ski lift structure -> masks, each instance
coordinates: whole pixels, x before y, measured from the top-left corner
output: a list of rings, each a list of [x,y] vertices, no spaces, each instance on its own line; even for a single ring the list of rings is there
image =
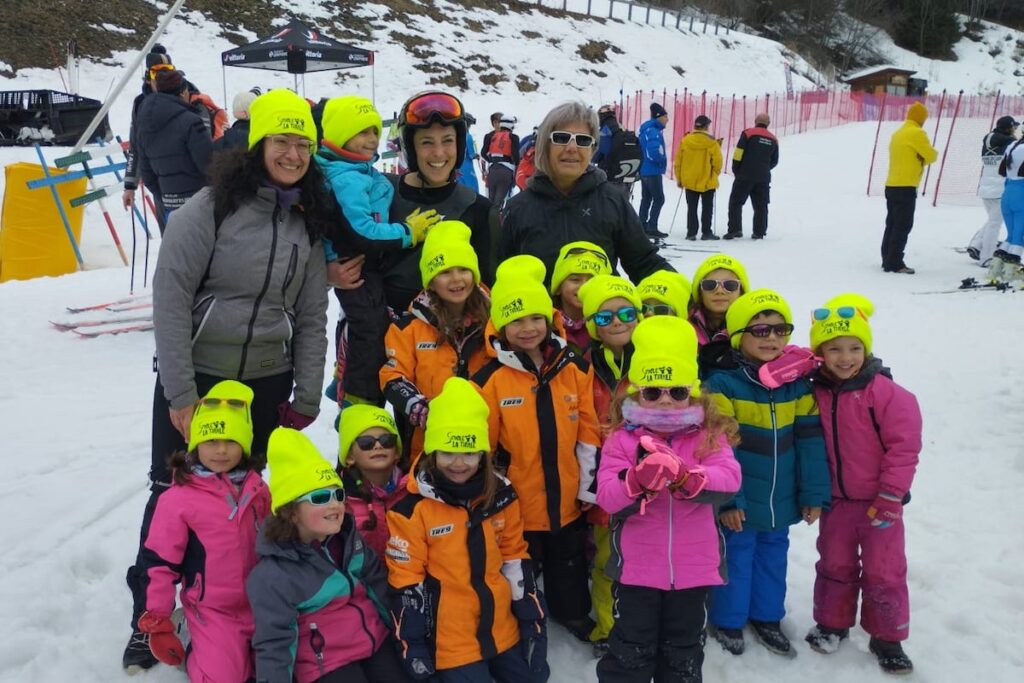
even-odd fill
[[[295,91],[299,89],[299,76],[311,72],[338,70],[370,66],[371,73],[372,100],[375,102],[374,52],[342,43],[326,36],[317,29],[293,18],[288,24],[271,35],[221,53],[222,81],[224,92],[224,101],[228,102],[227,95],[225,71],[227,67],[242,67],[287,72],[293,74]]]

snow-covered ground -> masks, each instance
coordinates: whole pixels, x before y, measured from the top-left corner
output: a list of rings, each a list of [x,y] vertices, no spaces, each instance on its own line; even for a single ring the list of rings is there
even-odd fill
[[[878,310],[872,320],[875,350],[893,369],[897,380],[917,394],[924,413],[924,451],[907,516],[912,622],[908,652],[915,658],[917,681],[965,681],[980,674],[990,681],[1020,681],[1024,675],[1024,657],[1018,648],[1024,599],[1019,583],[1024,554],[1018,522],[1024,515],[1024,424],[1017,417],[1024,400],[1024,372],[1017,347],[1024,332],[1024,293],[989,292],[918,295],[913,292],[948,288],[981,270],[950,247],[964,244],[983,217],[980,208],[919,206],[907,258],[919,274],[905,277],[880,272],[878,250],[884,213],[884,200],[864,197],[862,180],[873,129],[870,123],[785,138],[774,184],[768,240],[715,243],[746,262],[753,285],[775,288],[791,301],[798,325],[794,341],[806,340],[810,310],[840,291],[859,291],[874,299]],[[0,284],[0,334],[8,351],[0,357],[0,431],[3,435],[0,528],[0,598],[5,617],[0,623],[0,682],[120,681],[119,659],[127,634],[130,600],[123,573],[134,556],[139,521],[146,497],[153,376],[149,366],[154,343],[148,332],[86,341],[52,329],[47,321],[65,318],[64,306],[106,301],[126,294],[129,273],[123,268],[104,268],[66,276]],[[838,654],[828,658],[812,652],[800,641],[795,661],[782,660],[754,644],[742,658],[729,657],[714,643],[707,645],[707,681],[822,680],[844,683],[885,680],[867,651],[867,635],[857,628]],[[785,631],[799,640],[810,626],[816,527],[793,528]],[[550,654],[554,681],[593,681],[595,663],[589,651],[552,626]],[[324,416],[308,430],[324,454],[333,455],[337,442],[331,424],[332,406],[324,401]],[[680,271],[691,274],[704,254],[666,250]],[[141,680],[183,681],[182,673],[162,668]],[[709,244],[682,242],[683,218],[680,214],[669,241],[685,248]],[[845,161],[822,172],[821,149]],[[661,227],[669,225],[677,194],[670,190]]]
[[[1024,657],[1019,650],[1024,596],[1019,586],[1024,554],[1018,520],[1024,517],[1024,427],[1019,408],[1024,402],[1024,376],[1017,335],[1024,335],[1024,293],[913,294],[950,287],[982,271],[951,247],[964,245],[984,217],[981,208],[932,206],[921,200],[907,258],[917,276],[883,274],[878,263],[885,201],[863,195],[874,130],[873,124],[856,124],[782,139],[782,164],[775,173],[768,240],[713,243],[746,262],[753,285],[773,287],[789,299],[798,319],[795,341],[805,341],[812,309],[840,291],[858,291],[874,299],[878,310],[872,321],[875,351],[892,367],[897,380],[917,394],[924,412],[925,446],[907,517],[912,619],[908,653],[915,659],[917,681],[1024,681]],[[87,212],[82,245],[90,269],[69,276],[0,284],[0,335],[7,351],[0,358],[0,545],[0,606],[0,683],[96,683],[122,680],[120,657],[127,635],[130,601],[123,574],[135,555],[149,460],[152,338],[147,332],[89,340],[53,330],[48,321],[66,318],[65,306],[108,301],[127,294],[129,274],[119,263],[99,213],[93,206]],[[480,48],[500,62],[553,75],[536,94],[519,94],[512,85],[487,93],[474,81],[464,99],[477,112],[514,108],[522,120],[538,120],[550,106],[583,90],[591,103],[607,99],[623,77],[627,88],[673,85],[756,93],[783,87],[778,45],[750,38],[741,50],[719,50],[698,36],[676,44],[665,29],[574,20],[569,27],[537,14],[503,20],[573,43],[605,34],[614,43],[640,46],[611,65],[606,79],[578,74],[573,48],[529,56],[520,43],[496,41]],[[858,628],[836,656],[817,656],[800,641],[811,623],[815,527],[793,529],[785,630],[798,641],[799,656],[791,662],[771,655],[755,644],[740,658],[728,656],[713,642],[707,647],[706,680],[739,683],[770,680],[848,683],[885,680],[867,651],[867,636]],[[177,63],[214,94],[219,93],[218,54],[229,46],[210,25],[175,22],[163,40]],[[399,47],[380,44],[375,88],[382,112],[391,109],[426,83]],[[551,627],[552,682],[596,680],[591,652]],[[120,70],[109,65],[82,64],[84,93],[101,97]],[[256,71],[228,70],[228,93],[254,85],[288,85],[290,78]],[[336,450],[332,406],[324,401],[325,415],[307,430],[327,456]],[[0,88],[61,87],[56,71],[26,70]],[[705,254],[666,249],[679,270],[691,274]],[[126,132],[131,92],[119,97],[111,116],[116,132]],[[669,241],[681,248],[709,248],[707,242],[683,242],[685,208],[681,208]],[[306,81],[309,94],[339,94],[328,76],[312,76]],[[163,667],[138,678],[155,683],[185,680],[183,674]],[[36,158],[31,150],[3,149],[0,164]],[[662,229],[672,220],[678,194],[668,183]],[[722,234],[730,179],[724,176],[716,225]],[[369,90],[369,75],[364,72],[340,91]],[[130,245],[129,222],[116,210],[122,241]],[[424,23],[419,27],[441,41],[448,29]],[[686,82],[669,69],[674,62],[688,69]]]

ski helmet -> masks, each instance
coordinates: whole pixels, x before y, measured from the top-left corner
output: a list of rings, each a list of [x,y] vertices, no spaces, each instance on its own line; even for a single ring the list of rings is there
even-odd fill
[[[437,90],[418,93],[412,97],[403,105],[398,118],[402,150],[405,156],[408,170],[418,172],[419,168],[413,141],[415,130],[425,128],[437,123],[455,128],[457,153],[452,173],[453,177],[465,159],[467,127],[465,110],[460,100],[454,96]]]

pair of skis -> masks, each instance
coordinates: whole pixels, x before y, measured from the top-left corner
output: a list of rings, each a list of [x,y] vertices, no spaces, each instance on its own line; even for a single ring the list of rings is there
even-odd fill
[[[972,277],[968,277],[961,281],[960,285],[954,289],[914,292],[914,294],[922,295],[929,294],[938,294],[990,290],[996,291],[1004,293],[1010,292],[1021,291],[1018,287],[1011,283],[1007,282],[993,282],[979,281]]]
[[[118,314],[128,313],[130,315],[93,319],[62,321],[50,321],[55,329],[64,332],[72,332],[80,337],[89,338],[141,331],[152,330],[154,326],[152,318],[150,294],[126,297],[98,304],[79,307],[67,307],[67,312],[74,315],[95,312],[106,312]]]

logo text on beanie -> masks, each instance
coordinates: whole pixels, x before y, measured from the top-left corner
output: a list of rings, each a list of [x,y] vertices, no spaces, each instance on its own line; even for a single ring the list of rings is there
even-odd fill
[[[850,320],[848,319],[840,319],[838,320],[828,321],[822,324],[822,333],[825,335],[831,335],[842,336],[846,333],[849,333],[851,329]]]
[[[612,292],[630,294],[634,291],[634,288],[628,284],[616,282],[611,282],[613,283],[609,283],[608,290]]]
[[[395,424],[393,419],[390,415],[382,414],[377,413],[374,417],[376,421],[386,426],[386,427],[395,428]]]
[[[319,481],[330,481],[336,479],[337,476],[335,470],[328,465],[317,468],[315,473]]]
[[[603,263],[593,258],[579,258],[577,265],[577,271],[581,273],[593,272],[594,273],[602,273],[604,269]]]
[[[644,295],[651,293],[663,296],[667,294],[668,290],[667,286],[663,284],[652,284],[645,284],[640,293]]]
[[[644,368],[642,374],[642,383],[656,381],[673,381],[673,370],[672,366],[666,365],[664,366],[659,366]]]
[[[501,306],[501,316],[506,318],[524,311],[524,304],[522,298],[517,298]]]
[[[301,131],[305,131],[305,120],[303,117],[295,116],[285,116],[283,115],[278,117],[278,126],[284,129],[292,129]]]
[[[476,449],[477,434],[468,433],[458,433],[448,432],[444,445],[454,448],[467,449]]]
[[[226,422],[223,420],[216,420],[204,423],[200,427],[199,434],[200,438],[215,435],[222,436],[226,434]]]
[[[439,253],[427,262],[426,269],[429,273],[439,269],[443,269],[445,262],[445,257],[443,253]]]
[[[359,115],[366,114],[370,114],[374,113],[374,109],[372,105],[368,103],[362,104],[357,107],[357,111]]]
[[[749,300],[751,304],[757,305],[767,303],[781,303],[781,299],[777,294],[769,292],[756,294]]]

